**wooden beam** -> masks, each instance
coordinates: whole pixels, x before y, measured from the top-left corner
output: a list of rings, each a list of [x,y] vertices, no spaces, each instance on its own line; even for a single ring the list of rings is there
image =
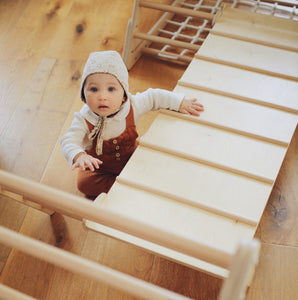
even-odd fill
[[[138,32],[133,35],[134,38],[143,40],[147,40],[158,43],[171,45],[177,47],[198,51],[200,49],[200,45],[193,44],[176,40],[174,40],[167,38],[162,37],[149,34],[147,34]]]
[[[139,6],[148,8],[155,9],[163,11],[170,12],[177,14],[184,15],[182,16],[187,16],[204,19],[211,21],[213,21],[213,20],[215,16],[214,14],[200,11],[197,11],[185,8],[180,7],[176,7],[159,3],[155,3],[147,1],[139,1]]]

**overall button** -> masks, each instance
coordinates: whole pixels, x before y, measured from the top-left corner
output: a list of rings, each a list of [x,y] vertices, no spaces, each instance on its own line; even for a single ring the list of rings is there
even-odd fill
[[[118,145],[114,148],[117,150],[121,149],[120,148]]]
[[[115,138],[113,141],[113,144],[117,144],[117,140]]]
[[[116,153],[116,157],[119,158],[120,157],[120,153]]]

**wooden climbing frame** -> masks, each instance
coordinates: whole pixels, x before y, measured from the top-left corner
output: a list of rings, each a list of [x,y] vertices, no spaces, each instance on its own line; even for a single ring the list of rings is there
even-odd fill
[[[183,0],[175,0],[170,5],[151,1],[136,0],[134,8],[133,16],[128,24],[123,54],[123,59],[130,70],[142,54],[151,55],[160,59],[177,63],[188,65],[207,37],[215,22],[217,14],[221,11],[223,7],[228,6],[235,8],[297,20],[298,20],[298,14],[297,3],[293,0],[267,0],[263,1],[255,0],[216,0],[212,1],[202,0],[195,1]],[[141,27],[143,14],[141,9],[149,9],[165,13],[161,16],[148,32],[142,32]]]

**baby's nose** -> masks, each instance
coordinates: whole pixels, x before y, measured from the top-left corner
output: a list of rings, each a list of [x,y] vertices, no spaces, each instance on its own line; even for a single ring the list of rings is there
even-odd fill
[[[99,91],[98,95],[98,99],[102,100],[103,98],[103,100],[107,98],[107,93],[104,91]]]

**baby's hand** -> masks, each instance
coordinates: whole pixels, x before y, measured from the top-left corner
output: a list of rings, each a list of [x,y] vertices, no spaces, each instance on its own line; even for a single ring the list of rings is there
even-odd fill
[[[92,156],[82,152],[83,153],[79,153],[74,159],[74,162],[72,166],[72,169],[79,168],[83,171],[87,169],[85,168],[89,168],[92,171],[99,168],[100,164],[102,164],[102,161],[98,160],[100,159],[95,158]]]
[[[179,110],[179,112],[186,114],[198,116],[200,116],[200,113],[198,112],[204,111],[204,109],[203,105],[197,102],[196,103],[197,99],[188,99],[184,98],[181,103]]]

